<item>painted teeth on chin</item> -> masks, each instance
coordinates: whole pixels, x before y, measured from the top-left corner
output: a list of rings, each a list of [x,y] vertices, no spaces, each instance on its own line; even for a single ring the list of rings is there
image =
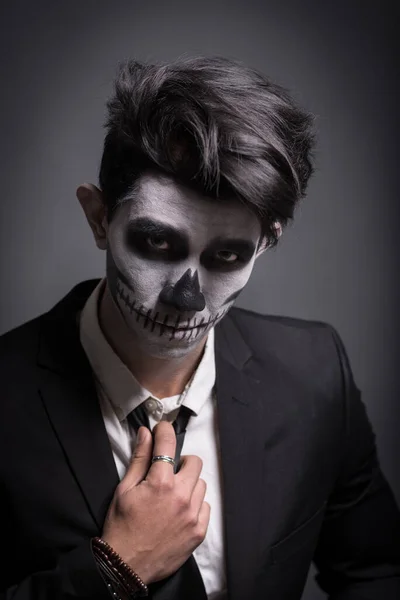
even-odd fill
[[[138,322],[139,321],[141,316],[143,316],[141,312],[141,311],[143,307],[143,305],[141,305],[137,312],[136,322]]]
[[[167,314],[165,317],[162,325],[160,325],[160,337],[163,334],[165,329],[166,329],[169,318]]]
[[[150,318],[151,309],[150,308],[147,312],[145,320],[144,326],[145,330],[149,322]]]
[[[152,309],[148,309],[146,313],[141,311],[145,308],[143,304],[137,309],[135,309],[136,301],[131,298],[129,291],[124,292],[124,284],[117,278],[116,290],[117,296],[125,305],[129,309],[130,315],[134,310],[136,313],[136,322],[139,322],[142,316],[144,319],[143,328],[146,329],[150,321],[151,323],[150,331],[153,332],[157,324],[160,328],[159,336],[161,337],[168,329],[172,329],[170,337],[170,341],[174,340],[179,331],[178,327],[181,317],[179,314],[173,326],[168,325],[169,315],[165,316],[162,324],[156,322],[159,314],[158,311],[152,319],[151,315]],[[188,335],[188,340],[197,338],[200,332],[204,333],[210,328],[219,320],[224,316],[228,309],[226,309],[214,317],[205,322],[205,317],[202,317],[198,325],[195,316],[193,319],[193,327],[190,329],[191,319],[186,327],[182,332],[181,342]]]
[[[174,326],[174,328],[171,333],[170,341],[175,338],[175,333],[180,321],[180,315],[177,316]],[[182,337],[181,339],[183,339]]]
[[[156,325],[156,321],[159,314],[158,312],[157,312],[154,318],[154,321],[152,323],[151,332],[153,332]]]
[[[124,294],[124,291],[122,286],[119,280],[117,280],[117,285],[116,290],[117,288],[117,294],[122,300],[129,309],[131,314],[132,314],[133,311],[136,303],[136,301],[130,301],[129,293]]]
[[[144,318],[143,327],[145,330],[148,326],[149,322],[151,322],[151,326],[150,330],[153,332],[157,324],[160,328],[159,336],[161,337],[164,333],[168,333],[167,328],[172,330],[170,340],[174,339],[178,333],[177,327],[179,324],[181,317],[179,314],[174,325],[170,326],[168,325],[169,315],[166,315],[162,324],[157,323],[158,311],[153,319],[151,316],[152,309],[148,309],[146,313],[144,310],[145,308],[143,304],[137,309],[135,309],[136,301],[132,300],[129,291],[124,291],[124,285],[119,278],[117,281],[116,289],[117,293],[117,296],[129,310],[130,314],[134,311],[136,314],[136,322],[139,323],[142,316]],[[186,334],[184,330],[182,340]]]

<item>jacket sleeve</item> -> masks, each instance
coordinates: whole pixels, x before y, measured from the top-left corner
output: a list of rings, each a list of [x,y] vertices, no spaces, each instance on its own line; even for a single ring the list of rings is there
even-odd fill
[[[345,408],[346,437],[343,451],[340,475],[329,501],[314,559],[318,573],[316,581],[332,600],[400,600],[400,513],[393,494],[380,468],[375,438],[360,392],[354,382],[348,359],[342,341],[334,330],[330,328],[335,342],[342,375],[343,397]]]
[[[90,539],[79,546],[61,556],[56,566],[52,569],[31,574],[16,584],[6,589],[1,584],[0,600],[110,600],[113,596],[109,591],[97,567],[91,550]],[[5,574],[1,572],[1,580],[4,581]]]

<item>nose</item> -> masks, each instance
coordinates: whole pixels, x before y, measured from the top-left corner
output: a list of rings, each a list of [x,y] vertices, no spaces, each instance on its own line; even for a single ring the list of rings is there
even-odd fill
[[[205,307],[205,299],[200,289],[198,274],[197,269],[192,276],[190,267],[175,284],[165,286],[161,292],[159,297],[160,301],[175,308],[180,311],[202,311]]]

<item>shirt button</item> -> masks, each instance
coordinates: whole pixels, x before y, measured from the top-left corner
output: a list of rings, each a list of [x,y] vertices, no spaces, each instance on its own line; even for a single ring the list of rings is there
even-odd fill
[[[157,405],[155,400],[151,398],[146,401],[146,406],[149,411],[152,412],[156,409]]]

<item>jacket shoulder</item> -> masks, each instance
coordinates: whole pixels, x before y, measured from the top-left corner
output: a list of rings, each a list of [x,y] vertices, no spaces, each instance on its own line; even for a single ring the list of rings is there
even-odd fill
[[[24,356],[32,357],[36,354],[38,346],[40,323],[44,315],[41,315],[33,319],[8,331],[0,336],[0,362],[1,368],[3,371],[5,362],[13,362],[18,356],[19,360]]]
[[[81,309],[90,294],[99,281],[98,279],[94,279],[81,282],[74,286],[70,292],[48,311],[1,335],[0,338],[0,368],[3,373],[7,366],[29,362],[36,360],[42,330],[45,323],[60,336],[59,344],[63,344],[62,333],[62,329],[71,317],[76,311]]]
[[[334,327],[327,322],[315,320],[278,315],[265,314],[247,309],[236,307],[232,307],[230,314],[236,324],[243,332],[246,330],[251,331],[252,335],[258,331],[263,335],[275,335],[291,337],[297,336],[320,335],[332,334],[336,331]]]
[[[343,345],[335,328],[327,322],[284,316],[263,314],[251,310],[235,307],[230,310],[231,318],[256,357],[262,362],[264,358],[273,355],[284,368],[291,369],[298,373],[316,369],[320,372],[326,370],[330,370],[334,367],[340,369],[339,358]]]

